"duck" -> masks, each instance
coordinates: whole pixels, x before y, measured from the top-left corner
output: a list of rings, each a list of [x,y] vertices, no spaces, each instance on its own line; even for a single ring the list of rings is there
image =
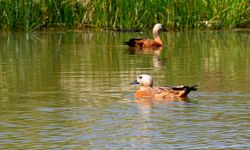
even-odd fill
[[[140,84],[141,86],[135,93],[135,98],[139,99],[142,98],[149,98],[155,100],[181,100],[187,98],[187,95],[192,91],[196,91],[198,86],[199,85],[187,86],[183,85],[171,86],[167,86],[153,87],[153,79],[151,75],[149,74],[140,74],[135,81],[129,84]]]
[[[161,23],[157,23],[153,28],[153,39],[141,39],[133,38],[128,41],[129,42],[123,42],[131,48],[142,48],[140,49],[147,48],[156,48],[163,47],[163,42],[161,40],[160,35],[160,31],[165,28],[163,26]]]

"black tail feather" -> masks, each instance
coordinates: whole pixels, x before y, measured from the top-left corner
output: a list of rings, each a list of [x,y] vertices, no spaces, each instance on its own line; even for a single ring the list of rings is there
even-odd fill
[[[187,86],[180,85],[176,86],[170,86],[168,87],[174,90],[179,90],[192,91],[196,91],[198,86],[199,85]]]
[[[190,86],[185,86],[186,88],[186,90],[190,91],[194,91],[198,90],[198,87],[197,89],[198,85],[194,85],[192,86],[188,87]]]
[[[185,97],[191,92],[189,91],[194,91],[198,90],[197,86],[198,88],[198,85],[194,85],[192,86],[184,86],[185,90],[184,88],[185,91],[182,95],[181,97]]]
[[[136,41],[140,40],[142,39],[137,39],[133,38],[131,39],[127,42],[125,42],[123,43],[129,46],[132,47],[136,45]]]

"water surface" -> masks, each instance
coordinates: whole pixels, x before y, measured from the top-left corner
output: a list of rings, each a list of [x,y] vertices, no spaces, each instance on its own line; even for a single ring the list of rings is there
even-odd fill
[[[195,32],[165,32],[161,34],[165,47],[160,51],[151,51],[137,52],[131,51],[121,43],[132,37],[151,37],[151,32],[139,33],[125,33],[90,31],[71,31],[67,32],[4,33],[0,33],[0,131],[0,149],[117,149],[121,148],[128,149],[216,149],[221,148],[230,149],[250,149],[250,107],[250,77],[250,31],[217,31]],[[132,93],[139,87],[128,84],[140,73],[149,73],[153,75],[155,85],[198,84],[199,90],[189,94],[189,102],[172,102],[136,103]]]

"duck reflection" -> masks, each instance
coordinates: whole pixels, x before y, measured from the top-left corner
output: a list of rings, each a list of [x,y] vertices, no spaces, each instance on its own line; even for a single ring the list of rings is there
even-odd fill
[[[162,60],[160,57],[161,52],[162,54],[162,47],[158,49],[153,51],[153,60],[152,58],[153,62],[153,66],[157,68],[161,68],[164,64],[165,66],[166,61],[167,60],[163,58]]]
[[[168,100],[158,100],[151,98],[136,98],[135,102],[142,105],[145,108],[149,109],[153,107],[155,105],[162,104],[160,105],[164,104],[168,106],[169,107],[171,107],[175,105],[175,103],[182,104],[184,104],[182,105],[190,103],[195,102],[191,100],[193,99],[187,98],[183,98],[171,97],[173,98],[168,98]]]
[[[159,68],[160,68],[166,64],[166,60],[167,59],[163,58],[160,57],[163,51],[163,47],[153,48],[143,48],[143,49],[136,47],[130,47],[129,50],[129,54],[132,55],[147,54],[152,54],[153,58],[152,56],[152,62],[154,67]]]

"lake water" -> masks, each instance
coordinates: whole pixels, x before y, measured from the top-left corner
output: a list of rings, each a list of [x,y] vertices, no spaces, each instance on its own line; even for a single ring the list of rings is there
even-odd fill
[[[0,33],[0,145],[0,149],[221,149],[250,149],[250,31],[216,31],[194,32],[162,32],[161,37],[166,46],[160,51],[131,51],[122,43],[132,37],[151,37],[151,32],[137,33],[123,33],[100,31],[87,31],[49,32],[19,33]],[[187,85],[198,84],[200,90],[189,93],[189,102],[173,102],[137,103],[133,95],[138,86],[129,85],[140,73],[148,73],[153,75],[155,85],[172,85],[183,84]]]

